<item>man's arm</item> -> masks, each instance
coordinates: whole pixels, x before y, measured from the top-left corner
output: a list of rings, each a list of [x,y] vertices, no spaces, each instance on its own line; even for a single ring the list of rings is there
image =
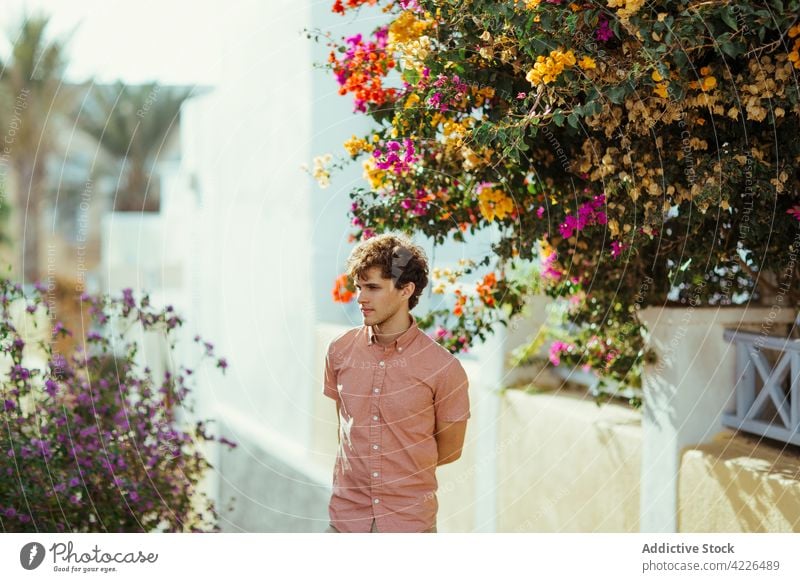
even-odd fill
[[[340,436],[341,430],[340,425],[341,421],[340,412],[340,404],[338,398],[336,402],[337,422],[337,442],[340,442]]]
[[[464,441],[467,421],[447,422],[437,420],[435,438],[437,443],[438,453],[438,457],[437,466],[446,464],[457,460],[461,455],[463,445]]]

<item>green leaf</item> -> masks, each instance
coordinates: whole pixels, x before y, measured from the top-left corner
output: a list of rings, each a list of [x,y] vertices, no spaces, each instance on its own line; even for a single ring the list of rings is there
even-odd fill
[[[419,72],[415,69],[411,68],[409,69],[405,69],[402,74],[403,79],[407,82],[412,85],[416,85],[419,80]]]
[[[726,41],[721,43],[720,42],[720,47],[725,54],[733,58],[737,57],[744,52],[741,45],[733,42]]]
[[[567,121],[570,126],[577,129],[579,121],[579,117],[575,113],[571,113],[567,118]]]
[[[559,111],[555,113],[554,113],[552,117],[555,124],[559,127],[563,127],[565,119],[565,118],[564,114]]]
[[[602,110],[602,105],[597,101],[591,101],[585,105],[583,109],[585,116],[594,115],[600,113]]]
[[[609,88],[606,92],[606,97],[613,103],[618,104],[623,103],[626,91],[624,86],[618,86]]]
[[[738,25],[735,17],[733,13],[732,7],[728,7],[720,12],[720,16],[724,23],[728,25],[733,31],[738,30]]]

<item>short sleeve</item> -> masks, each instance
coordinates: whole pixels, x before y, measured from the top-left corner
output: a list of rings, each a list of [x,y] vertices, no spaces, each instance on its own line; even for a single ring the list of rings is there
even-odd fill
[[[332,355],[333,347],[333,342],[330,343],[326,352],[324,372],[324,395],[336,400],[338,399],[337,380],[336,372],[333,365],[333,359]]]
[[[454,358],[441,375],[438,380],[434,397],[434,406],[436,421],[453,422],[462,421],[470,418],[468,389],[469,384],[468,378],[460,362]]]

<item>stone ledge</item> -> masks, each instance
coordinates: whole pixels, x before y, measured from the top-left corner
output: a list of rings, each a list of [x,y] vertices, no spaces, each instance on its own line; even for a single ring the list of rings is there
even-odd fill
[[[711,442],[684,448],[681,454],[678,499],[678,532],[800,532],[800,447],[779,443],[775,441],[725,430],[717,434]]]

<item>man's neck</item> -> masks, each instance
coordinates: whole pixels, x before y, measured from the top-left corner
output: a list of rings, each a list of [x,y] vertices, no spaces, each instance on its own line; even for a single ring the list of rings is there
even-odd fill
[[[390,344],[411,327],[412,323],[410,314],[407,310],[396,314],[391,318],[378,325],[372,326],[378,344],[386,346]]]

